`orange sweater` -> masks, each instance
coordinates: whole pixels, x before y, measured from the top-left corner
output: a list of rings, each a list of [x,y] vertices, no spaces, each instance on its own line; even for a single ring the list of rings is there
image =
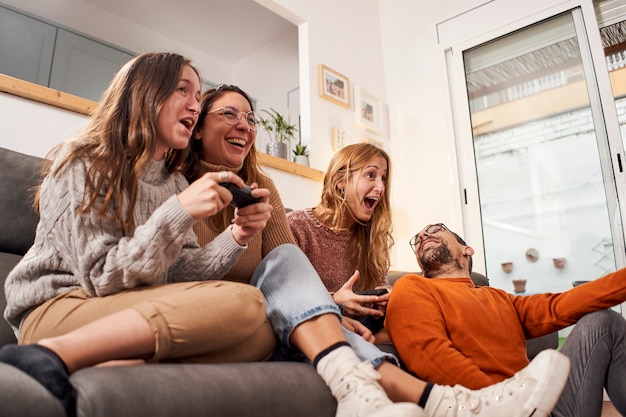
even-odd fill
[[[404,276],[395,283],[388,306],[385,325],[401,358],[410,371],[429,382],[446,385],[460,384],[471,389],[479,389],[510,377],[528,364],[526,353],[525,339],[541,336],[571,325],[586,313],[614,306],[626,300],[626,268],[561,293],[549,293],[524,296],[516,296],[492,287],[475,287],[470,278],[440,278],[430,279],[415,275]]]

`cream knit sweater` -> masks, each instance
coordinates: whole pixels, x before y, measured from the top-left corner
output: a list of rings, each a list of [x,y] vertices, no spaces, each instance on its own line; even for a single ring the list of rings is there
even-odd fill
[[[64,292],[79,286],[92,296],[104,296],[139,286],[161,284],[169,282],[220,279],[230,270],[246,247],[237,244],[229,228],[204,247],[200,247],[192,228],[195,221],[180,204],[176,195],[189,185],[181,173],[167,173],[163,161],[153,161],[148,164],[140,181],[134,216],[136,228],[132,235],[125,237],[119,226],[96,215],[95,210],[87,214],[77,214],[77,209],[83,200],[86,164],[77,161],[65,167],[61,173],[46,178],[42,185],[40,203],[40,220],[38,224],[34,244],[7,277],[5,285],[7,305],[4,315],[17,333],[20,322],[31,309]]]

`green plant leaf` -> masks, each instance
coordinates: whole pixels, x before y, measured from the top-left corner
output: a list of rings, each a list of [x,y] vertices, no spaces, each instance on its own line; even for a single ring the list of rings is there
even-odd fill
[[[260,118],[260,123],[266,131],[267,131],[271,141],[278,142],[290,142],[294,137],[295,132],[298,130],[296,124],[290,125],[284,116],[271,107],[270,110],[261,110],[268,116],[265,118]]]
[[[301,155],[309,157],[309,152],[307,149],[307,145],[302,145],[301,143],[297,143],[299,144],[296,144],[294,151],[293,149],[294,156],[299,156]]]

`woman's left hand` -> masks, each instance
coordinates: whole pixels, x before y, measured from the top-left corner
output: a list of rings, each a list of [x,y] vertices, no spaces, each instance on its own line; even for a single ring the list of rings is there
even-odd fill
[[[347,316],[342,316],[342,325],[348,330],[360,335],[362,338],[371,343],[376,343],[376,338],[368,328],[360,322],[354,319],[346,317]]]
[[[262,201],[242,208],[236,208],[234,217],[232,221],[233,226],[232,231],[233,236],[239,245],[246,245],[252,238],[266,227],[267,223],[271,217],[271,212],[273,208],[269,202],[270,190],[263,188],[258,188],[258,185],[255,183],[250,186],[253,188],[252,196],[262,198]]]
[[[346,282],[339,290],[332,295],[335,302],[344,306],[344,314],[348,315],[352,317],[372,316],[376,318],[382,317],[385,315],[387,303],[389,298],[389,293],[380,296],[372,295],[361,295],[357,294],[353,291],[353,287],[360,277],[360,272],[357,270]]]

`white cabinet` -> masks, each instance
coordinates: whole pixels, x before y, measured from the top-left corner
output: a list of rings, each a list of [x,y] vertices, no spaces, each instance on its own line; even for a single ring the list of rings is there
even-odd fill
[[[95,101],[99,101],[102,93],[107,87],[113,77],[124,64],[133,57],[131,54],[62,29],[58,29],[55,51],[51,70],[49,87]]]
[[[41,85],[48,85],[57,28],[54,26],[2,7],[0,7],[0,73]]]
[[[134,56],[133,54],[80,35],[7,8],[0,5],[0,73],[99,102],[102,94],[119,68]]]

